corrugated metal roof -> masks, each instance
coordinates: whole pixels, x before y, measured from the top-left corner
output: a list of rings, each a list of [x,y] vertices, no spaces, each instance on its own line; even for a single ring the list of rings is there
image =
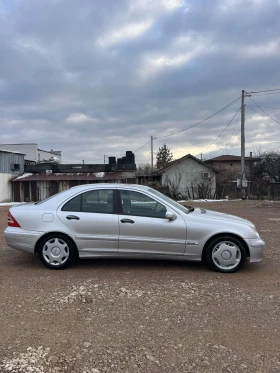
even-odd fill
[[[25,155],[25,153],[20,153],[22,152],[15,151],[4,149],[0,149],[0,152],[10,153],[15,154]]]
[[[108,180],[113,180],[130,179],[134,177],[123,176],[121,171],[120,172],[112,173],[106,174],[101,177],[96,176],[96,174],[92,173],[57,173],[43,174],[23,175],[13,179],[11,181],[25,182],[30,181],[68,181],[72,180],[83,181],[100,181],[100,182]]]

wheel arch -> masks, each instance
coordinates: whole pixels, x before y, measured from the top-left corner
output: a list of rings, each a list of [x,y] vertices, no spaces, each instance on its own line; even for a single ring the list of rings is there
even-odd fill
[[[65,232],[54,231],[52,232],[50,232],[46,233],[40,237],[37,241],[35,245],[34,254],[36,254],[40,245],[43,240],[56,234],[63,236],[67,238],[73,243],[73,247],[75,248],[76,254],[77,256],[78,254],[78,248],[76,243],[72,237],[67,234],[63,233]]]
[[[220,237],[226,236],[230,236],[233,238],[237,239],[242,242],[246,251],[246,257],[250,257],[250,251],[248,245],[244,239],[240,236],[237,234],[224,232],[222,233],[218,233],[212,236],[208,239],[204,245],[202,253],[202,260],[203,260],[206,249],[211,242],[212,241],[217,238]]]

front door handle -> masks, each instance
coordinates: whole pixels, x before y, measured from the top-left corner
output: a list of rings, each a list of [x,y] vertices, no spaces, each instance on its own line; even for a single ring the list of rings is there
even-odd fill
[[[134,224],[134,221],[130,219],[121,219],[121,223],[127,223]]]
[[[79,220],[81,219],[77,216],[73,215],[70,215],[66,216],[66,219],[71,220]]]

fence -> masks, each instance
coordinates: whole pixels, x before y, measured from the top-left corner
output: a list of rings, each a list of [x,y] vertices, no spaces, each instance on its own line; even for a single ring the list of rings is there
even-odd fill
[[[254,180],[248,183],[248,187],[246,191],[248,198],[253,199],[271,199],[280,200],[280,183],[271,182],[262,180]],[[237,187],[235,182],[219,183],[218,181],[216,189],[216,198],[221,199],[227,196],[232,199],[237,198],[242,198],[241,189]]]

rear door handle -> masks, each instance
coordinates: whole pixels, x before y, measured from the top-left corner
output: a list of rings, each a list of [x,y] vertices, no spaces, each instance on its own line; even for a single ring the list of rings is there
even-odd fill
[[[70,215],[66,216],[66,219],[71,220],[79,220],[81,219],[77,216],[73,215]]]
[[[130,219],[121,219],[121,223],[127,223],[134,224],[134,221]]]

